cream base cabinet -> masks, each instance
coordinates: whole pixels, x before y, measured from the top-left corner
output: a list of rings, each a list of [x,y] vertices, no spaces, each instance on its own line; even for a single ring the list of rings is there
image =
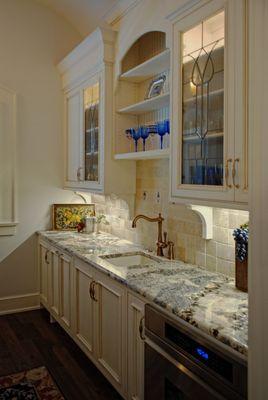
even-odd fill
[[[94,344],[94,301],[92,295],[92,285],[94,281],[94,271],[90,266],[75,259],[73,271],[73,303],[72,301],[74,320],[74,333],[80,346],[85,353],[91,357],[93,356]]]
[[[48,272],[48,279],[49,285],[48,289],[49,297],[48,295],[49,301],[49,305],[51,309],[53,317],[59,317],[60,315],[60,278],[61,280],[60,273],[60,261],[59,256],[60,254],[58,250],[52,247],[51,249],[50,247],[50,260]]]
[[[44,241],[40,240],[39,243],[39,256],[40,278],[40,301],[49,311],[53,317],[59,321],[62,326],[68,330],[71,329],[71,283],[71,271],[72,258],[68,255]]]
[[[48,295],[49,285],[48,279],[49,273],[49,266],[51,254],[50,251],[50,247],[47,243],[43,241],[39,241],[38,248],[39,259],[40,279],[40,300],[43,305],[47,307],[49,306],[48,297],[50,296]]]
[[[71,329],[71,294],[72,296],[71,289],[71,275],[72,259],[67,254],[61,253],[58,258],[59,266],[60,288],[60,310],[59,314],[61,325],[65,326],[68,330]]]
[[[96,300],[95,302],[97,315],[96,322],[96,336],[97,342],[96,355],[100,368],[109,379],[117,390],[124,396],[126,392],[126,344],[127,346],[126,337],[127,326],[126,317],[126,290],[124,287],[105,275],[98,273],[96,277]]]
[[[137,297],[129,293],[128,296],[128,308],[127,312],[128,320],[128,359],[128,400],[144,400],[144,321],[145,303]]]
[[[124,399],[133,400],[143,400],[144,380],[144,312],[145,304],[142,299],[131,292],[124,286],[87,263],[62,251],[44,240],[39,238],[40,294],[40,302],[48,310],[52,316],[73,339],[121,395]]]

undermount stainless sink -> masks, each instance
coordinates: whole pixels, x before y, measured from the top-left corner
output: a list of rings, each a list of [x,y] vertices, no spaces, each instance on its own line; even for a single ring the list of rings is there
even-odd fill
[[[118,254],[101,256],[99,257],[105,260],[111,264],[118,267],[127,267],[138,266],[153,265],[158,264],[161,260],[153,256],[140,252],[132,252],[134,253]]]

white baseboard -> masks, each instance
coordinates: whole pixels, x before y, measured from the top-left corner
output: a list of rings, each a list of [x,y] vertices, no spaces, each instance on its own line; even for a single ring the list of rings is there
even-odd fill
[[[40,294],[38,293],[31,293],[29,294],[17,296],[13,296],[0,298],[0,315],[8,314],[32,310],[41,308],[40,307]]]

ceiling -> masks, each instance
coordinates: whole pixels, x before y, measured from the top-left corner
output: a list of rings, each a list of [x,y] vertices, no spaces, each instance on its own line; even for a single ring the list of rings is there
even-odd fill
[[[108,13],[115,5],[120,0],[37,0],[38,2],[43,4],[47,6],[68,20],[81,34],[84,38],[98,26],[103,23],[103,19],[104,15]]]

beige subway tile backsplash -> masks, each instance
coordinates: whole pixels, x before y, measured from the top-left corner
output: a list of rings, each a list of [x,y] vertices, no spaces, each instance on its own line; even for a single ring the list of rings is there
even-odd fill
[[[217,261],[216,257],[212,256],[208,254],[206,254],[206,268],[211,271],[215,272],[216,271]]]
[[[218,242],[228,244],[228,230],[229,229],[218,226],[213,226],[213,237],[216,242]]]
[[[195,260],[197,265],[204,267],[206,267],[206,255],[205,253],[197,252],[196,253],[196,260]]]
[[[235,262],[233,261],[229,261],[221,259],[217,259],[217,266],[216,271],[220,273],[222,273],[226,275],[233,276],[235,275]]]
[[[149,216],[153,216],[161,212],[165,220],[162,228],[168,232],[168,239],[175,242],[175,257],[186,262],[200,265],[212,271],[217,271],[234,277],[235,265],[235,251],[232,233],[233,229],[248,221],[249,215],[246,211],[232,210],[213,208],[213,238],[209,240],[202,239],[202,224],[199,216],[184,205],[169,203],[169,192],[168,188],[169,178],[169,161],[165,160],[137,161],[137,192],[135,198],[135,214],[145,214]],[[157,225],[140,220],[136,229],[132,229],[128,206],[125,201],[115,196],[92,195],[92,202],[96,202],[96,212],[108,215],[110,225],[103,225],[103,229],[137,243],[141,244],[151,250],[155,250],[155,245],[157,238]],[[160,192],[160,203],[156,202],[156,193]],[[144,192],[146,195],[144,200]]]
[[[217,254],[216,252],[217,258],[219,258],[227,260],[233,260],[235,256],[235,249],[233,246],[225,245],[227,244],[217,243]]]
[[[207,240],[206,247],[206,251],[208,255],[216,257],[216,243],[217,245],[216,241],[211,239],[212,240]]]

